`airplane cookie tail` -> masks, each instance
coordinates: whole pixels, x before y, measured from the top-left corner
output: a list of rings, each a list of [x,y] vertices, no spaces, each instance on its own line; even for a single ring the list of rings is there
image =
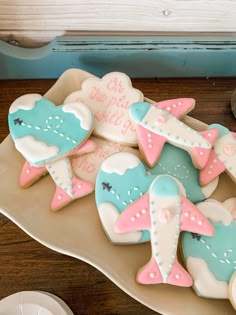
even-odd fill
[[[210,154],[211,150],[211,146],[210,148],[195,147],[192,149],[193,157],[193,163],[195,166],[195,167],[200,169],[204,168],[208,161]],[[211,145],[213,145],[217,138],[219,133],[219,130],[215,128],[214,129],[210,129],[205,131],[199,132]]]
[[[224,163],[220,161],[216,154],[214,150],[211,150],[209,158],[207,163],[204,168],[200,170],[200,178],[199,176],[200,183],[203,187],[204,186],[208,184],[218,176],[222,173],[223,173],[226,167],[225,167]]]
[[[168,284],[176,285],[177,286],[188,287],[192,286],[193,282],[192,278],[191,277],[187,271],[183,268],[177,260],[176,259],[173,267],[168,278]]]
[[[154,258],[150,258],[152,259],[138,271],[136,279],[138,283],[143,284],[154,284],[163,283],[163,278],[161,274],[160,270]]]
[[[24,188],[27,188],[34,184],[37,180],[47,173],[47,171],[46,167],[42,166],[43,167],[37,167],[33,166],[27,161],[25,162],[20,175],[20,186]]]
[[[84,180],[82,180],[74,176],[72,177],[73,195],[74,196],[71,196],[64,191],[61,187],[57,186],[56,187],[56,191],[52,200],[51,205],[51,210],[56,211],[62,208],[74,200],[80,198],[89,194],[93,192],[94,190],[94,184]]]
[[[164,281],[160,270],[157,263],[154,258],[150,258],[152,259],[144,266],[140,269],[137,275],[136,279],[138,283],[143,284],[155,284],[166,283],[178,286],[187,287],[191,287],[193,282],[191,277],[185,269],[181,266],[177,260],[176,259],[172,268],[169,276],[167,280],[168,281]]]
[[[139,145],[140,151],[144,153],[145,160],[149,167],[153,167],[159,158],[161,154],[164,145],[167,139],[162,136],[156,134],[147,129],[146,129],[140,125],[138,125],[137,130]]]

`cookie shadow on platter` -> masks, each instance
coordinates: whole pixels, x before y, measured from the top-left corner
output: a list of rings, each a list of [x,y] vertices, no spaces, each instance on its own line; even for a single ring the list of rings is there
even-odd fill
[[[198,297],[191,288],[186,288],[171,286],[165,284],[144,286],[136,283],[135,279],[137,271],[150,257],[150,243],[131,245],[112,245],[103,230],[99,217],[95,202],[94,194],[85,197],[75,201],[57,213],[50,211],[50,201],[54,191],[54,186],[48,175],[27,189],[19,188],[19,177],[24,161],[22,157],[16,150],[10,136],[0,145],[0,172],[1,176],[0,189],[0,211],[32,237],[51,249],[82,260],[90,264],[102,272],[123,290],[137,300],[154,310],[163,314],[224,314],[236,314],[228,300],[212,300]],[[80,70],[73,69],[65,72],[45,96],[57,104],[61,104],[68,94],[79,89],[83,81],[92,75]],[[224,173],[220,178],[218,188],[211,197],[221,201],[231,197],[235,197],[235,183]],[[198,130],[204,130],[206,125],[187,116],[184,122]]]

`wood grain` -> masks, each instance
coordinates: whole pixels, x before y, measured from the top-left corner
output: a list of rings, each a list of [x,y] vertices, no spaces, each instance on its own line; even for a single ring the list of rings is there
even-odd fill
[[[217,0],[213,1],[195,0],[188,1],[184,0],[169,0],[161,1],[151,0],[141,1],[131,0],[127,2],[126,0],[69,0],[71,1],[61,0],[57,1],[37,0],[12,1],[0,0],[0,38],[5,38],[7,32],[8,36],[19,38],[22,40],[29,38],[41,40],[41,43],[54,37],[67,34],[67,32],[79,32],[90,31],[95,32],[99,31],[104,32],[114,31],[119,32],[123,31],[140,32],[157,32],[162,33],[171,32],[175,33],[180,32],[236,32],[236,3],[232,0]]]
[[[93,314],[104,315],[137,315],[150,315],[156,313],[137,302],[123,292],[102,274],[91,266],[81,261],[54,252],[43,246],[32,239],[4,216],[0,215],[0,299],[15,292],[25,290],[39,290],[51,292],[59,296],[68,303],[75,315],[89,315]],[[194,97],[196,101],[196,107],[190,115],[207,123],[217,122],[223,124],[235,132],[236,128],[236,122],[230,109],[230,97],[236,86],[236,78],[229,79],[143,79],[133,80],[134,86],[142,90],[147,97],[158,101],[169,98],[186,97]],[[8,135],[7,118],[8,109],[13,100],[22,94],[31,93],[45,93],[54,82],[54,80],[25,80],[15,81],[0,81],[0,142]]]

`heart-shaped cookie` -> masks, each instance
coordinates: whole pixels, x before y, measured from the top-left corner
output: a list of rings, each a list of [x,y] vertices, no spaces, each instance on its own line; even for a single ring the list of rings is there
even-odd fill
[[[81,102],[89,106],[89,107],[94,114],[95,120],[95,124],[94,133],[104,138],[112,141],[130,145],[137,145],[137,135],[129,116],[129,107],[135,102],[142,101],[144,97],[141,91],[133,88],[130,78],[126,74],[118,72],[107,73],[103,78],[90,78],[84,81],[80,90],[69,95],[64,102],[65,104],[77,101]]]
[[[38,94],[29,94],[20,97],[14,101],[10,108],[8,117],[10,132],[17,148],[29,163],[35,166],[40,166],[58,159],[69,155],[70,151],[81,145],[88,138],[92,131],[93,125],[93,117],[91,112],[87,106],[81,103],[70,103],[66,105],[56,106],[52,103]]]
[[[202,213],[210,220],[215,230],[215,235],[211,237],[201,236],[198,234],[185,232],[182,236],[182,251],[186,266],[194,281],[193,287],[196,293],[200,296],[211,298],[220,298],[222,299],[229,298],[230,294],[229,289],[229,282],[236,270],[236,246],[235,241],[236,223],[232,215],[232,211],[236,206],[236,198],[232,198],[222,203],[216,200],[210,199],[198,204],[197,206]]]
[[[187,152],[170,144],[166,143],[163,148],[162,153],[158,161],[152,168],[146,167],[149,173],[153,175],[158,175],[167,174],[172,176],[182,183],[186,191],[186,196],[191,202],[196,203],[204,200],[212,194],[216,188],[218,184],[218,177],[214,179],[214,181],[203,187],[199,184],[199,170],[195,168],[192,162],[191,158]]]
[[[115,221],[128,205],[145,194],[155,177],[147,175],[145,167],[138,157],[133,154],[126,152],[120,152],[122,153],[117,153],[107,158],[102,164],[97,177],[95,189],[95,195],[97,207],[104,230],[113,243],[134,243],[146,241],[150,239],[149,232],[145,231],[141,232],[136,231],[131,233],[122,234],[115,233],[114,228]]]

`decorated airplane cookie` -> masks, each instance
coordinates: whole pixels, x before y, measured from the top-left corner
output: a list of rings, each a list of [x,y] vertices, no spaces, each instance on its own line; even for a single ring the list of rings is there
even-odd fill
[[[213,129],[201,132],[197,132],[179,120],[182,116],[190,111],[194,107],[195,101],[192,99],[177,99],[175,100],[170,100],[158,103],[152,105],[145,102],[140,102],[133,104],[130,108],[130,114],[132,119],[137,125],[137,132],[139,144],[139,147],[144,156],[146,162],[150,167],[154,166],[158,159],[165,143],[168,142],[185,150],[190,154],[195,167],[200,169],[204,167],[207,163],[212,146],[218,135],[218,129]]]
[[[137,145],[137,135],[129,116],[129,108],[134,102],[143,101],[143,96],[142,92],[132,87],[131,79],[126,74],[118,72],[107,73],[103,78],[90,78],[84,81],[80,90],[69,95],[64,102],[65,104],[77,101],[79,101],[89,106],[89,107],[94,114],[95,122],[94,134],[101,136],[101,137],[111,141],[129,145]]]
[[[20,186],[24,188],[28,188],[29,187],[37,181],[48,172],[46,166],[36,167],[32,165],[27,161],[26,161],[22,169],[20,177]],[[96,143],[90,139],[88,139],[84,144],[77,149],[74,149],[74,150],[70,152],[69,156],[73,156],[72,157],[84,155],[88,153],[93,152],[96,148]],[[73,172],[75,173],[74,170],[73,168]]]
[[[146,167],[148,172],[153,175],[158,175],[167,174],[172,176],[182,183],[186,191],[186,195],[189,200],[194,203],[200,202],[204,200],[210,196],[215,190],[218,184],[218,177],[206,186],[202,187],[199,182],[199,170],[195,168],[192,162],[190,155],[185,151],[175,146],[166,143],[163,148],[162,152],[158,161],[152,168]]]
[[[235,290],[236,282],[235,278],[236,270],[236,245],[235,241],[236,229],[236,222],[233,216],[236,210],[236,198],[231,198],[222,203],[215,200],[207,200],[197,205],[200,210],[211,222],[215,230],[215,235],[212,237],[203,236],[196,233],[183,233],[182,238],[182,251],[186,266],[194,281],[193,286],[195,292],[200,296],[209,298],[224,299],[230,299],[235,309],[236,309],[236,297]]]
[[[219,175],[225,170],[232,179],[232,180],[236,182],[236,134],[230,131],[225,127],[221,125],[217,124],[209,125],[209,128],[215,128],[219,130],[219,135],[213,146],[207,163],[200,173],[200,181],[202,185],[205,185],[212,181],[215,177]]]
[[[122,234],[116,233],[114,227],[115,223],[120,215],[126,207],[146,193],[155,177],[154,175],[148,176],[145,168],[143,164],[137,156],[128,152],[122,152],[111,155],[103,162],[98,173],[95,188],[95,194],[96,202],[100,218],[105,232],[109,238],[114,243],[126,244],[144,242],[150,240],[149,231],[135,231],[130,233]]]
[[[140,230],[150,230],[151,239],[152,255],[151,260],[144,266],[140,269],[137,275],[137,283],[148,284],[167,283],[180,286],[192,286],[192,278],[179,263],[177,259],[177,250],[179,235],[182,230],[208,235],[210,236],[214,234],[214,229],[204,216],[182,193],[176,179],[168,175],[157,176],[152,183],[147,193],[127,207],[118,219],[115,226],[117,232],[124,233]]]
[[[29,94],[20,97],[14,101],[10,108],[8,118],[11,135],[15,143],[16,148],[32,166],[39,167],[45,166],[56,184],[56,191],[51,204],[51,208],[55,210],[59,209],[73,200],[84,196],[90,193],[94,190],[93,184],[79,179],[73,174],[68,156],[75,150],[84,144],[91,133],[93,128],[93,117],[91,112],[88,107],[81,103],[71,103],[66,105],[56,106],[52,103],[38,94]]]

